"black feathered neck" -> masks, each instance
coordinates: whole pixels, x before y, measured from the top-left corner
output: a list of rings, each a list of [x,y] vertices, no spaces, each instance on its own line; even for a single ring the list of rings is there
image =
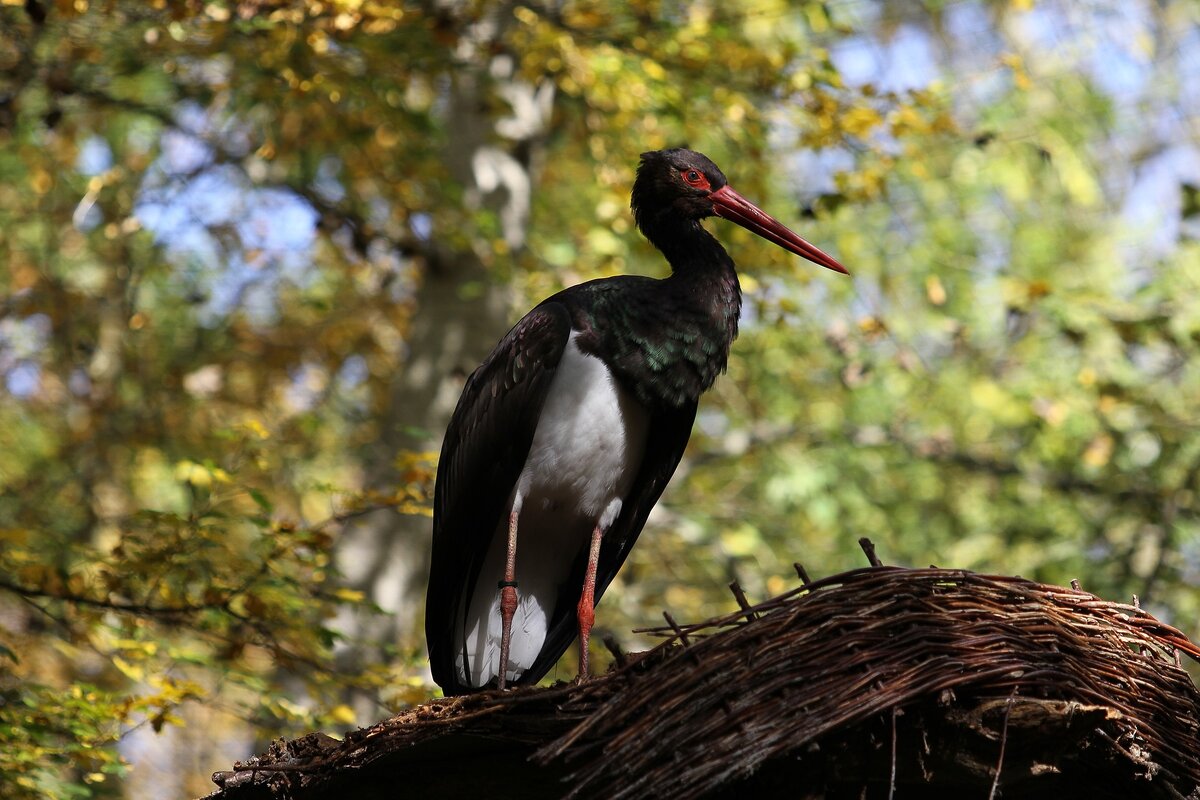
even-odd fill
[[[631,207],[637,226],[650,242],[663,253],[675,274],[734,270],[733,262],[719,242],[700,224],[700,220],[714,215],[710,193],[727,185],[727,179],[718,166],[702,154],[682,147],[642,153],[631,197]],[[688,185],[683,176],[694,171],[703,177],[704,188]]]

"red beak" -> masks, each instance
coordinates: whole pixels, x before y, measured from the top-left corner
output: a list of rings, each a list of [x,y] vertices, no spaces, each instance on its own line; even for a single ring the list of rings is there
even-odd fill
[[[767,240],[814,263],[844,274],[849,274],[845,267],[833,258],[805,240],[726,185],[710,195],[714,214],[734,222]]]

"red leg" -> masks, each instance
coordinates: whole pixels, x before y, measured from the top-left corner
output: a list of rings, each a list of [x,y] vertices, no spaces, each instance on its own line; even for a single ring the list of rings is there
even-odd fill
[[[589,646],[590,632],[594,622],[594,595],[599,554],[603,532],[598,524],[593,530],[583,588],[577,610],[578,614],[580,653],[579,680],[586,679],[589,675]]]
[[[500,583],[500,607],[502,619],[502,631],[499,668],[499,687],[502,691],[506,685],[506,676],[509,658],[512,622],[517,606],[517,598],[515,574],[515,564],[517,537],[517,525],[520,504],[518,500],[510,513],[507,551],[504,578]]]

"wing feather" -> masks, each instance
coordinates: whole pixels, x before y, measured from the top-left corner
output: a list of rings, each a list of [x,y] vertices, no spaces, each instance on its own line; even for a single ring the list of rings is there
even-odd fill
[[[425,628],[433,678],[448,696],[475,689],[460,682],[454,660],[463,643],[455,641],[455,632],[471,602],[482,563],[527,456],[549,387],[570,335],[570,317],[564,305],[547,300],[521,319],[505,336],[479,368],[468,379],[448,427],[438,464],[435,493],[431,564],[426,606]]]

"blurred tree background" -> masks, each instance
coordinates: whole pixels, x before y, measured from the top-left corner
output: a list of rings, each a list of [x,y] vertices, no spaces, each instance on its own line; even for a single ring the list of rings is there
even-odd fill
[[[525,308],[563,285],[622,272],[662,275],[666,264],[632,229],[627,198],[639,152],[687,142],[719,162],[739,190],[850,266],[853,280],[825,274],[718,220],[711,224],[740,264],[748,303],[728,374],[705,400],[687,457],[597,617],[630,650],[649,644],[629,631],[669,608],[687,619],[730,609],[733,577],[755,598],[791,587],[793,560],[822,575],[863,563],[854,540],[868,534],[888,562],[970,568],[1083,586],[1112,599],[1131,595],[1194,638],[1200,635],[1200,370],[1200,10],[1191,0],[832,2],[490,2],[2,0],[0,29],[0,797],[187,797],[208,792],[207,775],[278,736],[364,724],[431,695],[420,632],[432,472],[441,431],[466,375]]]

